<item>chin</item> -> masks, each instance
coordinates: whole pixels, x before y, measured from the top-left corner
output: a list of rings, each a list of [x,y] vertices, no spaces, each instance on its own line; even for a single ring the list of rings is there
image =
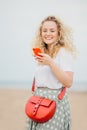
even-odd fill
[[[53,42],[46,41],[45,43],[49,45],[53,43]]]

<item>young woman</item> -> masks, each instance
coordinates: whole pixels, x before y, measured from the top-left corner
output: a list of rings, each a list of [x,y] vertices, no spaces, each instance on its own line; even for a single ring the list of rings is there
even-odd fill
[[[71,87],[73,82],[73,70],[74,50],[74,46],[72,41],[71,34],[70,30],[65,26],[64,25],[59,19],[54,16],[49,16],[43,20],[39,28],[38,33],[34,47],[38,47],[41,48],[42,52],[37,56],[35,56],[35,58],[37,62],[37,69],[35,73],[35,85],[36,89],[34,93],[36,95],[42,96],[55,100],[57,105],[56,111],[53,117],[48,121],[44,123],[39,123],[35,122],[28,118],[27,124],[28,124],[27,130],[70,130],[70,124],[71,126],[70,117],[70,113],[68,97],[67,92],[65,94],[62,100],[60,100],[57,98],[63,87],[66,87],[67,89]]]

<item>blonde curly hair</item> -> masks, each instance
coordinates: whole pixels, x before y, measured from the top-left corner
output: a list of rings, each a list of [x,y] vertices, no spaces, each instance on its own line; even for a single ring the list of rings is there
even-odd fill
[[[36,37],[34,41],[33,47],[37,47],[41,48],[42,52],[49,54],[51,57],[55,57],[61,47],[63,47],[67,49],[69,51],[74,54],[75,48],[74,43],[73,45],[72,32],[71,28],[68,27],[63,24],[60,19],[55,17],[56,16],[49,16],[45,18],[41,23],[41,25],[40,25],[38,30],[37,33]],[[45,44],[42,40],[41,34],[43,23],[47,21],[52,21],[56,23],[58,31],[58,40],[55,45],[54,43],[53,45],[50,52],[48,51],[47,44]]]

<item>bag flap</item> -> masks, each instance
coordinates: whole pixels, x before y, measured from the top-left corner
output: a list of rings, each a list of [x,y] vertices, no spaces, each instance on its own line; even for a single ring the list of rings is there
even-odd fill
[[[38,96],[31,96],[29,100],[31,102],[35,104],[40,100],[40,97]]]
[[[45,98],[44,98],[41,103],[41,105],[45,106],[49,106],[53,101],[49,99]]]
[[[32,96],[29,101],[35,104],[37,104],[39,100],[41,100],[40,105],[45,106],[49,106],[53,101],[47,98],[42,97],[41,99],[39,96]]]

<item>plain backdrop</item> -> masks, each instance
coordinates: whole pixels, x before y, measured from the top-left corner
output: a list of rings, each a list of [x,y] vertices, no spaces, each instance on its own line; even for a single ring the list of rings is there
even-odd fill
[[[33,56],[32,57],[31,44],[33,39],[40,23],[46,16],[50,15],[54,15],[59,17],[65,24],[70,26],[73,30],[73,34],[74,42],[78,50],[78,55],[74,65],[75,76],[74,77],[74,82],[79,82],[86,83],[87,81],[87,60],[86,56],[87,44],[87,1],[85,0],[35,0],[6,0],[0,0],[0,84],[9,83],[24,83],[31,82],[36,68],[36,63]]]

